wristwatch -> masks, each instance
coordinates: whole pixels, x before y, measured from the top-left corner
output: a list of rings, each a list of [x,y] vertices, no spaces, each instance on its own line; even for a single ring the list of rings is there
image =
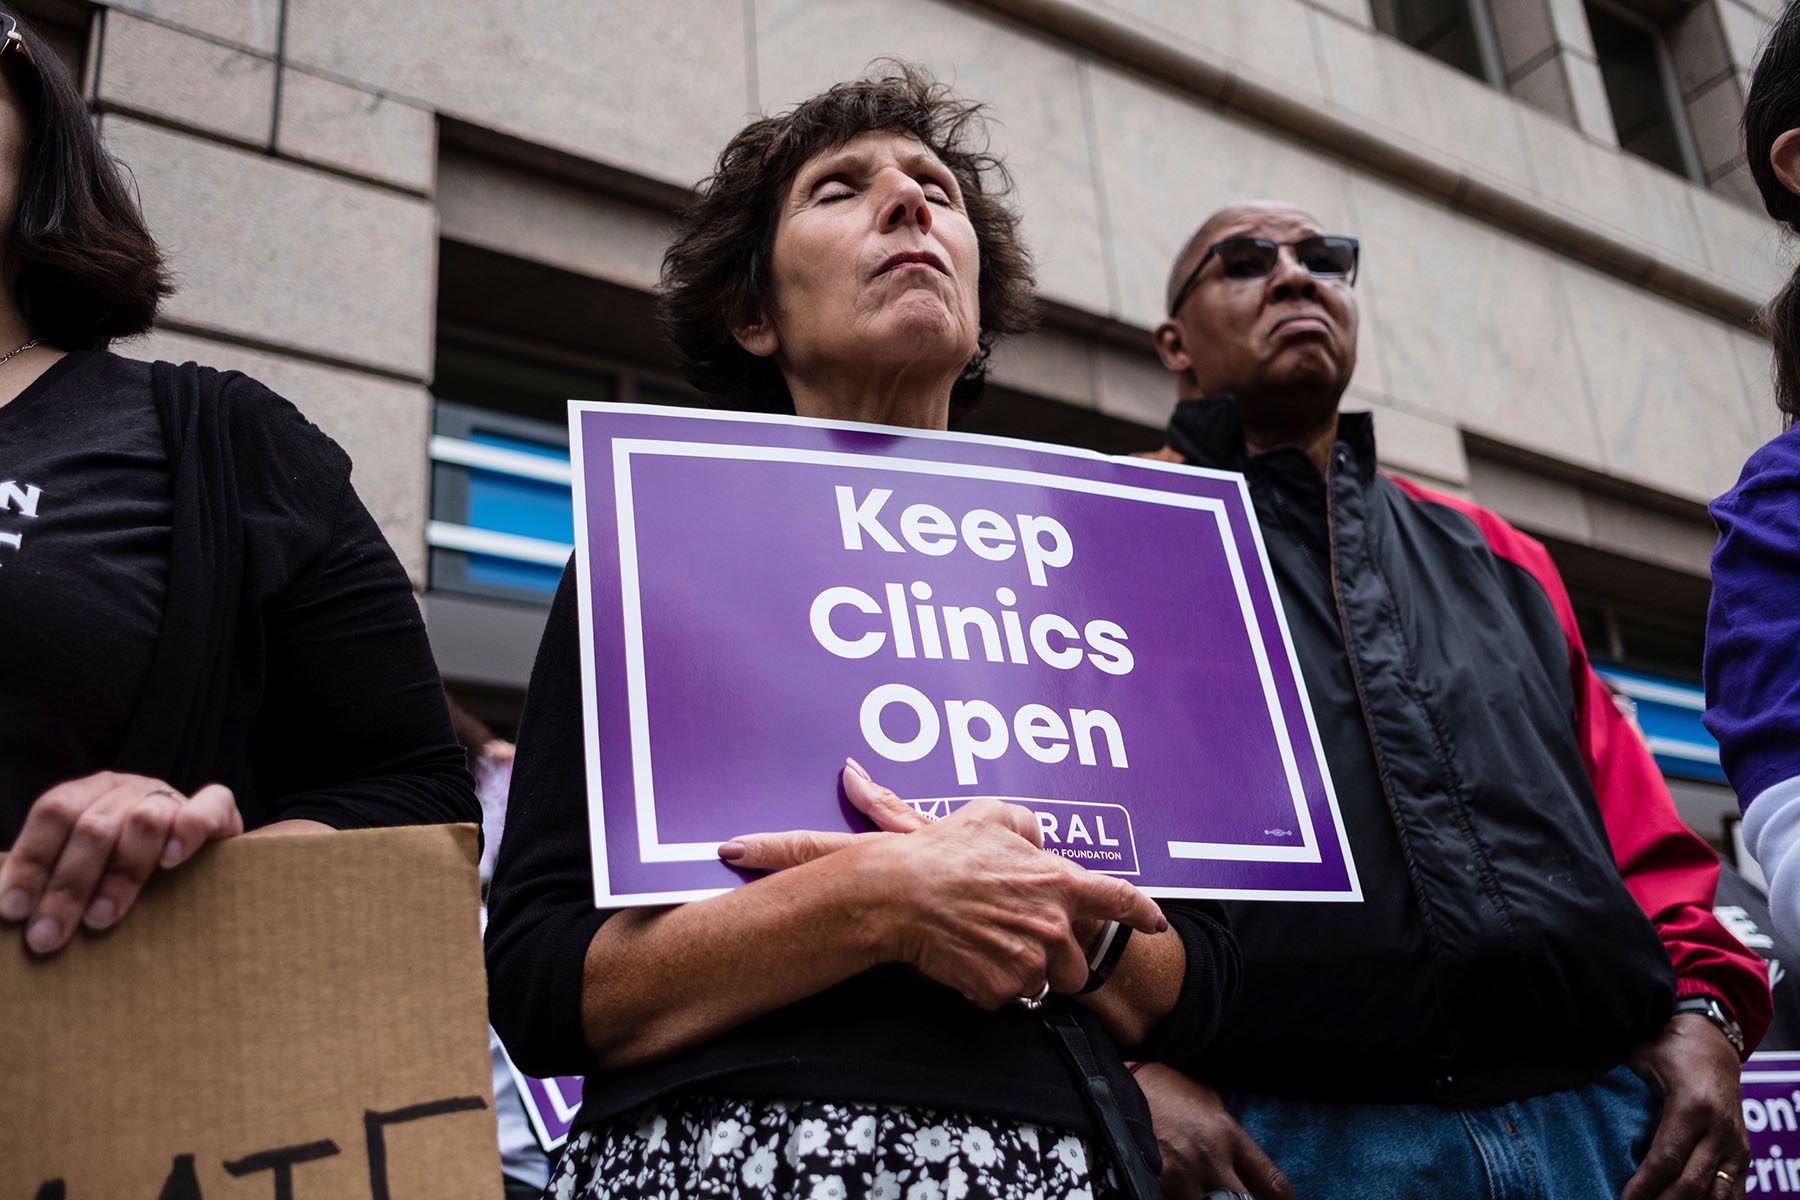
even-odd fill
[[[1689,1013],[1703,1016],[1714,1024],[1727,1039],[1741,1058],[1746,1053],[1746,1041],[1742,1027],[1718,999],[1711,996],[1697,995],[1679,999],[1674,1006],[1674,1013],[1679,1014]]]

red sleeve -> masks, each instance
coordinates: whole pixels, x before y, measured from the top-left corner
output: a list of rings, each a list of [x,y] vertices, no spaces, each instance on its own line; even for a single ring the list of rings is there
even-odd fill
[[[1564,584],[1544,546],[1481,507],[1395,477],[1394,482],[1413,500],[1447,506],[1467,516],[1480,529],[1494,553],[1529,573],[1543,589],[1559,619],[1567,643],[1575,706],[1573,721],[1586,767],[1623,882],[1660,933],[1676,972],[1678,997],[1707,994],[1721,1000],[1743,1027],[1748,1049],[1756,1048],[1772,1019],[1772,1001],[1764,961],[1729,933],[1712,913],[1720,865],[1712,848],[1680,820],[1668,789],[1640,733],[1624,716],[1590,664]]]

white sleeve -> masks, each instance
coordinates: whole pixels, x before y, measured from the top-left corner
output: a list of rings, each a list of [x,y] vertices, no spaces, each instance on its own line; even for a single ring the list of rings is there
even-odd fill
[[[1793,776],[1764,789],[1745,810],[1743,832],[1746,844],[1763,871],[1768,883],[1771,919],[1777,933],[1792,943],[1800,943],[1800,776]]]

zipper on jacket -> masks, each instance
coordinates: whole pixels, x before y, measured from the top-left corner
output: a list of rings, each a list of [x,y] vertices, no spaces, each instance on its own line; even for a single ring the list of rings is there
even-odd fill
[[[1348,454],[1340,448],[1334,448],[1325,488],[1330,586],[1346,657],[1375,763],[1383,797],[1403,856],[1407,864],[1409,879],[1434,959],[1440,956],[1435,948],[1442,944],[1433,926],[1430,911],[1418,879],[1415,858],[1410,845],[1410,836],[1401,823],[1389,781],[1383,750],[1372,719],[1357,656],[1352,647],[1351,636],[1339,583],[1334,494],[1332,471],[1349,465]],[[1439,997],[1440,1021],[1448,1018],[1434,970],[1433,991]],[[1454,1076],[1446,1075],[1439,1080],[1446,1088],[1454,1083]],[[1442,1056],[1447,1060],[1454,1050],[1445,1050]]]

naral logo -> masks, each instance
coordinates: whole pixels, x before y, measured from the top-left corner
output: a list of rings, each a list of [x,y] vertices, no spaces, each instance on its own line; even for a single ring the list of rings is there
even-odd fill
[[[1140,871],[1129,812],[1118,804],[1050,800],[1020,797],[994,797],[1030,809],[1039,823],[1045,848],[1092,870],[1110,874],[1135,875]],[[930,820],[941,819],[974,797],[944,797],[909,800],[910,805]]]

